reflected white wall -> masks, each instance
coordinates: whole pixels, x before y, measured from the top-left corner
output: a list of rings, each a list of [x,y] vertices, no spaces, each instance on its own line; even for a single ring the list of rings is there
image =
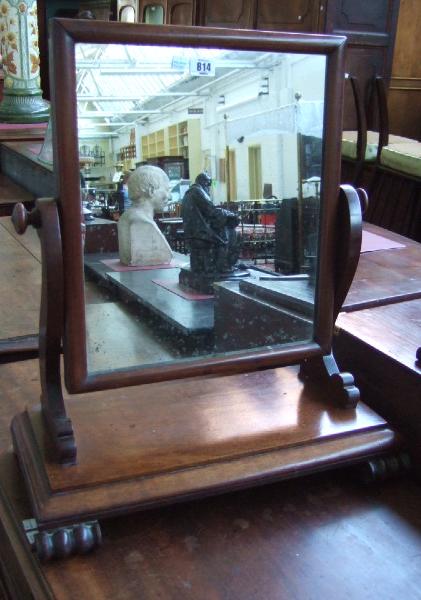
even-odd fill
[[[192,118],[188,111],[188,107],[203,108],[203,114],[200,118],[201,126],[201,164],[209,169],[215,183],[213,193],[216,204],[227,200],[227,184],[222,176],[221,159],[225,161],[227,146],[236,153],[237,200],[249,199],[249,181],[248,146],[260,144],[262,161],[262,184],[271,183],[273,194],[279,198],[297,197],[299,175],[297,141],[297,123],[282,122],[277,131],[261,130],[253,125],[253,115],[259,115],[269,111],[285,109],[286,114],[292,114],[298,103],[322,102],[324,97],[325,59],[319,56],[285,55],[280,65],[272,69],[244,70],[209,87],[211,97],[198,97],[183,99],[173,104],[170,113],[151,118],[147,125],[136,125],[136,145],[138,149],[138,161],[142,159],[140,152],[142,136]],[[227,124],[245,118],[245,131],[231,140],[227,133]],[[114,144],[115,149],[128,144],[128,134],[121,136]],[[268,94],[263,93],[265,80],[268,84]],[[198,173],[191,173],[191,179],[195,177]],[[226,104],[220,104],[223,98]]]

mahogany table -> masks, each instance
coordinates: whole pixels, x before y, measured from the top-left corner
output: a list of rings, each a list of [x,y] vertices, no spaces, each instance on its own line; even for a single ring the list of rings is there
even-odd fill
[[[42,141],[34,140],[29,141],[13,141],[0,143],[0,162],[2,172],[9,177],[24,189],[29,191],[37,197],[56,197],[56,184],[52,165],[49,165],[39,160],[39,155],[43,145]]]
[[[359,600],[363,598],[419,598],[421,579],[421,561],[417,560],[421,553],[421,486],[410,480],[394,480],[367,486],[355,479],[355,472],[347,470],[303,478],[109,520],[103,526],[104,544],[94,553],[40,565],[22,532],[21,522],[30,516],[13,456],[7,452],[0,457],[0,561],[5,597],[15,600],[218,600],[298,600],[313,598]]]
[[[343,310],[347,312],[365,309],[414,299],[421,298],[421,244],[392,232],[364,222],[363,227],[365,232],[372,233],[388,240],[402,245],[403,247],[384,249],[362,253],[352,285],[343,306]]]
[[[0,502],[0,559],[5,587],[12,598],[90,598],[216,598],[267,599],[315,597],[338,598],[338,589],[348,598],[361,598],[361,594],[388,597],[417,597],[421,574],[419,562],[410,559],[421,552],[421,519],[419,511],[420,489],[411,482],[385,484],[381,492],[375,489],[368,490],[348,480],[348,471],[302,478],[295,482],[285,482],[215,498],[147,511],[133,516],[122,516],[103,521],[104,545],[94,554],[58,562],[42,567],[32,555],[17,523],[32,514],[27,507],[10,454],[5,454],[0,465],[0,483],[5,491]],[[289,432],[292,448],[297,446],[293,436],[309,426],[308,416],[316,408],[319,412],[318,446],[322,453],[330,441],[340,452],[355,433],[361,444],[366,435],[378,436],[383,448],[394,449],[396,438],[385,422],[362,404],[354,416],[359,424],[355,430],[344,412],[313,400],[304,394],[301,399],[288,403]],[[28,361],[1,366],[2,426],[6,427],[11,417],[37,398],[37,367],[35,362]],[[362,255],[360,266],[368,265],[373,278],[379,278],[379,264],[384,269],[383,310],[398,310],[399,278],[387,281],[387,265],[390,260],[396,270],[415,267],[420,246],[405,240],[406,248]],[[251,419],[252,397],[244,380],[238,387],[238,398],[246,403],[249,415],[242,443],[257,433],[270,445],[275,441],[271,422],[262,423],[266,412],[257,411],[258,421]],[[214,415],[208,425],[215,438],[214,451],[224,453],[224,445],[236,445],[223,421],[215,422]],[[363,455],[353,443],[347,458],[336,464],[357,463]],[[340,326],[365,312],[359,310],[341,316]],[[275,377],[271,402],[277,402]],[[300,475],[306,474],[305,462],[301,462]],[[288,385],[291,391],[296,384],[295,376]],[[11,438],[4,430],[3,445]],[[389,258],[380,257],[383,253],[395,253]],[[213,415],[208,399],[208,418]],[[78,418],[77,397],[74,414]],[[316,468],[325,468],[322,460]],[[259,374],[255,374],[257,390]],[[120,466],[109,465],[111,470]]]
[[[352,372],[365,402],[401,431],[410,444],[416,470],[421,471],[421,365],[417,357],[421,343],[421,244],[375,226],[366,224],[364,228],[401,244],[405,247],[362,254],[354,282],[345,303],[345,312],[341,313],[336,321],[337,333],[334,339],[334,351],[340,365]]]
[[[34,195],[21,187],[4,174],[0,172],[0,217],[11,215],[15,203],[22,202],[28,210],[34,207]]]
[[[403,433],[413,449],[415,467],[421,472],[421,365],[417,357],[417,351],[421,345],[421,299],[417,299],[339,315],[337,322],[338,331],[334,341],[334,350],[340,364],[352,372],[361,391],[363,400]]]
[[[0,303],[1,307],[0,324],[0,362],[14,360],[36,356],[38,352],[39,311],[41,282],[41,261],[39,240],[36,232],[33,228],[29,228],[26,236],[18,236],[15,232],[9,217],[0,217]]]
[[[361,482],[359,465],[279,483],[109,519],[102,522],[104,545],[91,554],[40,564],[23,533],[22,520],[33,517],[15,458],[9,450],[10,440],[8,425],[11,417],[36,399],[38,390],[37,360],[12,363],[0,366],[0,543],[1,579],[6,597],[16,600],[36,599],[77,600],[154,600],[158,598],[176,600],[262,600],[317,598],[358,600],[362,597],[417,598],[421,576],[421,563],[413,558],[421,554],[421,488],[409,479],[391,480],[366,487]],[[346,429],[357,417],[356,413],[332,407],[314,406],[320,413],[319,428],[340,448],[341,440],[334,434]],[[292,435],[297,425],[308,430],[311,401],[304,397],[295,404],[290,402],[284,409],[285,435]],[[359,415],[362,437],[389,435],[381,420],[361,404]],[[229,444],[230,422],[226,420],[224,435],[221,421],[219,431],[210,425],[214,419],[208,409],[202,431]],[[263,401],[257,397],[249,408],[251,418],[248,427],[265,418],[268,409],[257,410]],[[271,420],[267,420],[265,438],[270,439]],[[239,388],[244,403],[248,383]],[[101,395],[98,391],[97,402],[101,403]]]

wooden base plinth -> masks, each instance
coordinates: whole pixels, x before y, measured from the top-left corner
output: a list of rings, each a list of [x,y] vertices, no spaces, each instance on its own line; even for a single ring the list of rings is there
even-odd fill
[[[208,495],[358,462],[393,450],[398,444],[395,434],[380,417],[361,403],[356,409],[343,409],[332,404],[322,390],[299,382],[295,366],[249,374],[191,379],[81,395],[65,401],[77,436],[77,465],[60,467],[49,459],[42,416],[39,407],[19,415],[12,422],[13,439],[35,516],[41,529],[126,513],[194,497]]]

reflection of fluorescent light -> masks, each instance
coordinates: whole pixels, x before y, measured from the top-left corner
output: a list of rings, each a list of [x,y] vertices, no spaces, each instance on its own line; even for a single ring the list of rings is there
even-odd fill
[[[78,125],[80,129],[95,129],[99,127],[120,127],[124,125],[125,127],[126,123],[122,122],[116,122],[110,123],[112,122],[108,123],[99,123]],[[135,124],[133,123],[127,123],[127,126]]]
[[[197,97],[195,96],[206,97],[210,94],[201,94],[194,92],[165,92],[141,93],[141,92],[135,95],[115,96],[106,96],[86,94],[79,94],[77,98],[77,102],[95,101],[102,102],[122,102],[137,101],[141,98],[171,97]]]
[[[170,68],[164,69],[160,68],[156,70],[151,69],[139,68],[133,68],[129,69],[123,68],[120,69],[116,68],[100,68],[100,75],[116,75],[120,76],[131,75],[149,75],[153,76],[161,74],[173,74],[176,72],[180,73],[180,68]],[[183,69],[181,69],[181,73],[183,73]]]
[[[124,111],[114,111],[110,112],[102,111],[94,112],[96,111],[89,111],[78,113],[78,119],[92,119],[108,117],[112,117],[116,115],[127,115],[136,114],[134,115],[143,114],[161,114],[165,111],[157,110],[132,110]]]
[[[255,101],[259,98],[257,96],[253,96],[248,98],[247,98],[228,104],[218,105],[216,108],[216,112],[227,111],[231,109],[245,104],[254,101]]]
[[[81,130],[79,133],[79,140],[87,139],[94,138],[92,139],[99,138],[103,138],[101,137],[108,138],[118,138],[119,136],[115,133],[110,132],[104,133],[99,132],[89,133],[85,133]]]

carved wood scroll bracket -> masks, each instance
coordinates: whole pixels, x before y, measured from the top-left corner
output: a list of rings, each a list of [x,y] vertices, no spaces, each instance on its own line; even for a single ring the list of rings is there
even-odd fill
[[[18,234],[23,234],[29,224],[37,229],[41,244],[42,266],[42,280],[39,343],[39,355],[42,411],[50,435],[53,457],[57,462],[69,464],[76,462],[76,445],[71,421],[67,416],[63,397],[60,370],[60,353],[63,330],[64,311],[62,242],[57,204],[53,198],[37,199],[35,209],[29,214],[21,203],[16,204],[11,218]]]
[[[336,320],[348,293],[357,269],[361,250],[362,234],[362,204],[365,208],[367,201],[367,196],[365,191],[361,189],[357,190],[349,185],[340,185],[340,194],[336,230],[335,273],[335,283],[334,318]]]
[[[361,249],[362,233],[362,211],[367,203],[367,193],[361,189],[357,190],[349,185],[341,185],[336,228],[337,237],[336,241],[335,266],[334,318],[335,322],[351,286],[358,264]],[[306,360],[301,364],[300,375],[303,379],[316,381],[328,385],[328,391],[339,404],[347,408],[355,408],[360,398],[360,391],[354,384],[354,378],[350,372],[340,372],[339,368],[332,353],[327,355]]]
[[[300,378],[307,381],[316,383],[325,386],[327,394],[337,403],[344,408],[355,408],[360,398],[360,394],[359,390],[354,384],[354,378],[352,374],[347,372],[341,372],[332,353],[331,354],[306,360],[300,365]]]

